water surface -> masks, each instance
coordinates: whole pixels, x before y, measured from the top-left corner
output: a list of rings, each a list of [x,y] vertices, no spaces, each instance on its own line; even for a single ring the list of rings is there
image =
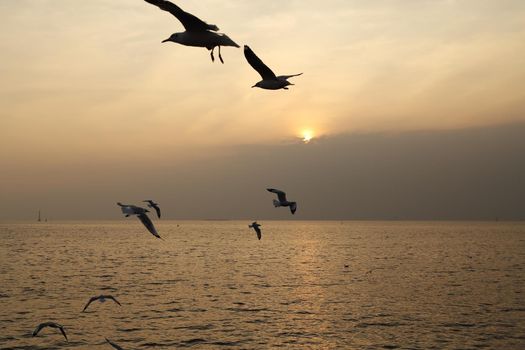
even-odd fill
[[[244,221],[155,222],[165,241],[154,239],[136,219],[123,222],[0,224],[0,349],[111,349],[104,341],[105,336],[126,349],[266,349],[270,348],[303,349],[331,348],[346,349],[521,349],[525,348],[525,223],[349,222],[262,222],[263,236],[260,242]],[[31,332],[39,322],[53,320],[65,326],[70,340],[67,344],[61,335],[49,328],[33,339]],[[111,302],[93,303],[85,313],[81,312],[89,297],[103,293],[115,295],[122,304],[122,308]]]

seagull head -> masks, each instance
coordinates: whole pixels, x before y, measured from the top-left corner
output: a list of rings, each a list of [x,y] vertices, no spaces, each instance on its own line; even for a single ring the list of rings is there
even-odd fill
[[[176,43],[180,42],[180,37],[178,33],[175,33],[173,34],[168,38],[162,41],[162,43],[169,42],[169,41],[176,42]]]

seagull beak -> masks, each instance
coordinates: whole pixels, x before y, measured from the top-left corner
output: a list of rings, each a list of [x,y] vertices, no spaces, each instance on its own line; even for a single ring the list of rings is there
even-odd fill
[[[164,40],[160,43],[164,43],[170,41],[169,38]]]
[[[253,85],[253,86],[250,87],[252,88],[257,87],[255,86],[257,85]]]

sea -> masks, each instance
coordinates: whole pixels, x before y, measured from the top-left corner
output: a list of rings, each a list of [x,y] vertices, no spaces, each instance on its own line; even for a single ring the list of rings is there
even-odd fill
[[[163,240],[150,235],[138,220],[131,218],[125,221],[92,222],[0,223],[0,349],[112,349],[105,337],[125,349],[497,349],[525,349],[525,222],[295,221],[261,221],[262,239],[258,240],[248,221],[154,221]],[[69,342],[56,329],[45,328],[34,338],[31,333],[40,322],[54,321],[64,326]],[[101,294],[112,295],[122,304],[94,302],[82,313],[89,298]]]

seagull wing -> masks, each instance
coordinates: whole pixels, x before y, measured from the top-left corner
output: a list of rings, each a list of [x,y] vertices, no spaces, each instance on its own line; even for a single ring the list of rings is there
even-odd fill
[[[286,202],[286,196],[285,192],[282,191],[277,189],[270,188],[266,190],[268,191],[277,194],[278,198],[280,202]]]
[[[220,29],[215,25],[210,25],[191,14],[184,11],[176,5],[168,1],[164,0],[144,0],[153,5],[157,6],[161,9],[170,13],[174,16],[180,21],[187,31],[209,31],[207,30],[216,31]]]
[[[64,326],[58,325],[57,326],[60,330],[63,336],[65,337],[66,341],[68,341],[68,339],[65,331],[63,327]]]
[[[299,74],[287,75],[282,75],[277,77],[277,79],[282,80],[286,80],[290,78],[302,75],[304,73],[297,73]]]
[[[260,230],[259,226],[255,226],[253,227],[255,231],[257,234],[258,239],[260,240],[261,238],[261,228]]]
[[[124,350],[123,348],[116,344],[110,341],[109,339],[105,338],[106,342],[108,343],[114,348],[118,350]]]
[[[110,295],[105,297],[108,299],[111,299],[112,300],[120,306],[122,306],[120,302],[114,297]]]
[[[49,324],[47,321],[46,323],[42,323],[38,325],[35,329],[32,334],[33,337],[38,335],[38,334],[41,330],[49,325]]]
[[[151,234],[158,238],[161,238],[159,234],[157,232],[154,226],[152,221],[150,219],[146,214],[139,214],[138,217]]]
[[[260,74],[263,79],[267,79],[271,80],[273,79],[277,79],[275,75],[271,69],[265,65],[249,47],[249,46],[245,45],[244,48],[244,54],[248,62],[252,67],[254,69]]]
[[[292,202],[290,205],[290,210],[293,215],[296,212],[297,206],[296,202]]]
[[[90,299],[85,306],[82,312],[84,312],[92,302],[98,300],[99,298],[99,296],[94,296],[96,297],[91,297]]]
[[[152,205],[156,212],[159,219],[161,218],[161,211],[159,206],[155,204],[152,204]]]

